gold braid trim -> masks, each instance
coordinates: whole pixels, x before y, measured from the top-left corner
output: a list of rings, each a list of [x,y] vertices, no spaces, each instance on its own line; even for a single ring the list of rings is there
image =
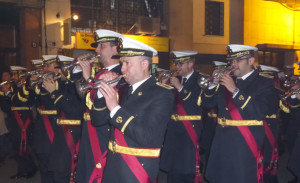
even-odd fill
[[[118,145],[115,141],[110,141],[108,146],[109,150],[115,153],[125,154],[134,156],[145,157],[149,157],[158,158],[160,154],[160,148],[141,148],[127,147]]]
[[[22,98],[19,92],[18,91],[18,96],[19,100],[23,102],[27,102],[29,100],[27,99],[23,97]]]
[[[279,105],[281,109],[282,110],[286,113],[290,113],[290,109],[283,104],[281,100],[280,99],[280,104]]]
[[[244,109],[250,100],[251,98],[251,96],[248,97],[248,98],[241,108],[242,109]]]
[[[134,118],[134,116],[131,116],[125,123],[122,128],[121,131],[123,134],[125,130],[128,125]]]
[[[217,114],[213,113],[208,113],[208,117],[217,117]]]
[[[89,109],[90,111],[92,109],[93,103],[90,98],[90,93],[87,93],[86,98],[86,105]]]
[[[57,110],[43,110],[39,108],[37,110],[40,115],[57,115]]]
[[[29,91],[27,90],[26,89],[25,85],[22,87],[24,95],[29,95]]]
[[[203,90],[201,90],[201,91],[198,98],[197,105],[200,106],[202,101],[202,96]]]
[[[268,114],[266,117],[266,118],[271,119],[276,119],[277,117],[277,115],[276,114],[273,114],[269,116]]]
[[[54,102],[55,105],[58,101],[59,100],[64,96],[62,95],[60,95]]]
[[[91,119],[91,117],[89,113],[84,113],[84,120],[86,121],[90,121]]]
[[[61,119],[57,119],[57,125],[80,125],[81,124],[81,120],[75,120]]]
[[[182,100],[185,101],[190,97],[191,93],[190,91],[188,95],[186,96],[188,97],[186,97]]]
[[[202,116],[200,115],[191,115],[181,116],[177,114],[175,114],[171,116],[171,120],[172,119],[175,121],[181,121],[188,120],[192,121],[197,120],[201,120],[202,118]]]
[[[292,105],[289,107],[293,108],[296,108],[300,107],[300,104],[296,105]]]
[[[96,108],[93,104],[92,106],[95,111],[102,111],[106,109],[107,107],[106,106],[101,108]]]
[[[227,126],[263,126],[263,121],[253,120],[231,120],[224,118],[218,118],[218,124],[219,124],[224,127]]]
[[[37,85],[35,88],[35,92],[38,96],[40,94],[40,90]]]

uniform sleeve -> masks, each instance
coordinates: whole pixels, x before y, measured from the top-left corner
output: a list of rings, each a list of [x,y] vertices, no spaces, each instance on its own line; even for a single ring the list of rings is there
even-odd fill
[[[94,126],[98,126],[107,125],[109,122],[111,118],[110,117],[110,112],[107,107],[106,104],[104,97],[100,98],[98,98],[94,100],[94,104],[93,104],[91,112],[91,116],[92,120],[91,121]]]
[[[174,98],[172,94],[171,90],[169,90],[153,96],[150,106],[143,114],[139,115],[129,113],[126,109],[126,107],[121,107],[110,121],[112,125],[120,130],[126,136],[134,140],[139,144],[153,144],[152,140],[153,134],[165,135],[160,133],[165,133],[164,129],[166,129],[167,124],[170,118],[174,103]],[[138,103],[135,107],[139,107]]]
[[[242,115],[243,116],[247,116],[251,119],[251,116],[256,116],[257,119],[264,119],[271,107],[274,106],[278,105],[279,101],[277,93],[272,81],[268,79],[268,81],[262,83],[258,85],[255,93],[247,93],[246,91],[240,90],[236,97],[233,98],[234,102],[236,106],[239,110]]]

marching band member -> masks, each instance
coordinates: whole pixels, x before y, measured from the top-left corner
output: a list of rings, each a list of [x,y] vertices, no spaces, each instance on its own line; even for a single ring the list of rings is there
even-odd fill
[[[261,149],[265,135],[263,121],[270,110],[270,106],[276,105],[276,94],[273,82],[271,79],[261,76],[252,68],[255,60],[254,53],[258,48],[242,45],[228,45],[226,47],[228,52],[227,59],[231,64],[231,68],[234,78],[231,77],[229,72],[223,74],[220,79],[215,79],[209,88],[204,94],[203,105],[210,107],[217,106],[218,112],[218,125],[216,128],[206,172],[206,177],[210,183],[214,183],[241,182],[245,183],[262,182],[263,170]]]
[[[174,87],[175,109],[168,126],[161,157],[160,168],[168,173],[167,179],[169,183],[184,182],[197,183],[201,182],[202,178],[200,171],[200,146],[199,142],[203,124],[201,120],[202,108],[200,107],[201,101],[201,87],[196,83],[199,76],[198,72],[194,71],[195,57],[198,53],[194,51],[171,51],[174,55],[173,61],[176,67],[179,77],[170,77],[170,85]]]
[[[88,90],[85,99],[86,107],[84,117],[85,122],[83,123],[80,150],[76,177],[76,181],[80,183],[94,182],[98,183],[101,182],[104,168],[106,163],[106,158],[110,133],[110,126],[109,124],[98,127],[92,125],[98,121],[104,121],[107,119],[99,118],[97,113],[105,109],[101,105],[102,95],[96,88],[91,90]],[[104,68],[97,73],[94,79],[91,76],[91,69],[89,61],[82,61],[80,56],[78,59],[81,66],[74,69],[77,70],[82,70],[83,79],[87,81],[92,86],[95,82],[95,80],[99,80],[101,75],[107,72],[113,72],[121,75],[121,67],[119,58],[111,58],[118,53],[117,48],[119,41],[123,36],[116,32],[108,30],[100,29],[94,32],[95,43],[91,45],[96,48],[96,53],[100,55],[99,61],[103,64]],[[120,84],[116,87],[119,88]],[[122,84],[122,81],[118,82]]]
[[[13,75],[14,83],[8,83],[7,86],[1,87],[1,89],[7,99],[3,109],[7,112],[8,116],[7,123],[8,130],[10,131],[10,140],[11,140],[15,156],[18,166],[16,174],[9,177],[12,179],[26,178],[30,178],[35,175],[36,171],[36,166],[33,160],[30,146],[31,146],[33,122],[32,124],[32,107],[34,104],[32,98],[23,98],[19,93],[22,88],[18,88],[15,84],[19,81],[19,77],[22,71],[26,71],[26,68],[18,66],[11,66],[11,70]]]
[[[51,100],[54,104],[58,112],[58,117],[56,121],[56,125],[57,125],[49,159],[48,168],[49,171],[53,172],[53,178],[54,182],[59,183],[75,183],[75,172],[77,165],[77,159],[79,151],[80,140],[81,132],[81,122],[84,110],[84,106],[81,100],[77,94],[74,83],[68,81],[63,74],[62,74],[60,79],[55,80],[51,77],[46,78],[43,83],[44,87],[49,93]],[[75,59],[61,55],[57,55],[58,59],[60,63],[64,63],[66,64],[70,63]],[[58,89],[57,85],[61,86]]]
[[[160,150],[162,146],[168,122],[170,118],[174,103],[171,87],[156,82],[156,79],[150,75],[150,71],[152,62],[152,57],[157,55],[157,51],[145,44],[130,38],[124,37],[122,46],[119,53],[121,57],[122,67],[122,74],[125,74],[125,81],[129,84],[118,90],[119,94],[113,88],[116,84],[107,85],[103,81],[100,86],[100,91],[103,95],[102,102],[102,106],[108,108],[102,111],[102,118],[107,120],[98,120],[96,126],[107,125],[108,122],[112,127],[106,166],[105,165],[102,183],[131,183],[140,182],[144,183],[156,181],[159,169],[159,160]],[[100,78],[108,81],[118,76],[108,73],[102,75]]]

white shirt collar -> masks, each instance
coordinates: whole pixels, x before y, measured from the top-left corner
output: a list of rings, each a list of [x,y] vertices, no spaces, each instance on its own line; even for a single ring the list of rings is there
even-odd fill
[[[237,77],[237,79],[240,79],[244,80],[250,76],[254,71],[254,68],[252,71],[248,73],[241,77]]]
[[[186,81],[189,79],[194,72],[194,69],[192,72],[185,77],[183,75],[182,79],[183,81],[183,77],[184,78],[188,79]]]
[[[141,85],[152,76],[149,76],[149,77],[132,85],[132,90],[133,88],[132,93]]]
[[[111,70],[121,64],[113,64],[115,65],[111,65],[107,67],[102,68],[105,69],[106,69],[110,71]]]

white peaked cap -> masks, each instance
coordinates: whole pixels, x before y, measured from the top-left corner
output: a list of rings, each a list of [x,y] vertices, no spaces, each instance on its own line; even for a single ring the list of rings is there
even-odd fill
[[[13,71],[23,71],[27,70],[27,69],[21,66],[10,66],[10,70]]]
[[[127,37],[123,37],[122,40],[122,47],[118,55],[122,57],[123,56],[145,56],[152,57],[157,55],[158,53],[155,49],[141,42],[131,38]]]
[[[74,58],[65,56],[63,55],[58,55],[59,60],[65,62],[71,62],[75,59]]]
[[[266,71],[279,72],[280,70],[275,67],[263,65],[259,65],[259,67],[260,67],[262,71]]]
[[[36,60],[32,60],[32,64],[34,65],[38,65],[43,63],[42,59],[34,59]]]
[[[213,61],[214,65],[217,66],[226,66],[227,64],[227,63],[219,61]]]
[[[259,49],[256,47],[251,46],[236,44],[230,44],[225,47],[227,50],[228,46],[232,51],[234,53],[244,51],[256,51]]]
[[[171,51],[171,53],[173,53],[176,57],[177,58],[189,56],[193,56],[198,54],[199,53],[195,51],[185,50],[183,51]]]

